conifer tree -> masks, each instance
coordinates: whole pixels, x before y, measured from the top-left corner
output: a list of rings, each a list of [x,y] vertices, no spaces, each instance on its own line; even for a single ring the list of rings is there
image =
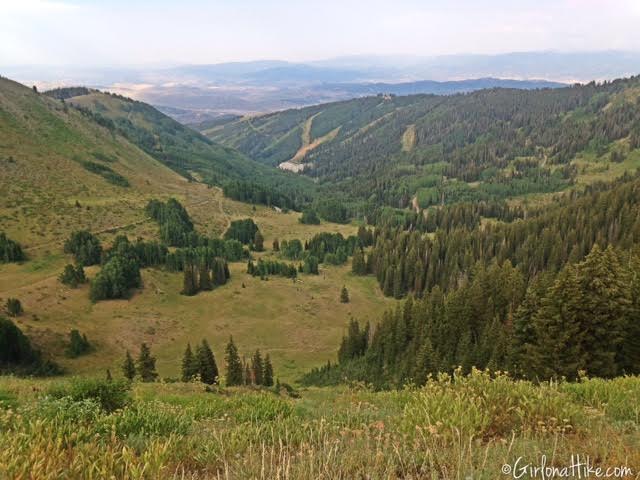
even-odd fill
[[[143,382],[153,382],[158,377],[155,367],[156,358],[152,356],[149,348],[146,343],[142,343],[140,348],[140,352],[137,360],[136,365],[137,372]]]
[[[217,383],[217,379],[219,374],[213,353],[207,341],[203,339],[201,344],[198,348],[196,354],[199,370],[200,377],[202,382],[210,385]]]
[[[256,232],[254,236],[253,245],[254,250],[258,252],[262,252],[264,249],[264,238],[258,229]]]
[[[244,381],[245,385],[250,385],[254,383],[254,379],[253,378],[251,369],[248,363],[249,362],[244,362]]]
[[[228,344],[227,344],[225,357],[226,367],[226,385],[231,386],[242,385],[243,381],[243,367],[237,349],[231,336]]]
[[[352,266],[352,272],[356,275],[366,275],[367,269],[364,254],[359,248],[353,253]]]
[[[256,385],[263,385],[263,377],[264,367],[261,355],[259,350],[256,350],[252,358],[251,367],[253,380]]]
[[[188,296],[194,296],[197,292],[197,282],[195,268],[195,264],[189,263],[184,266],[183,290],[182,288],[181,294]]]
[[[274,382],[273,377],[273,367],[270,360],[269,354],[267,354],[264,360],[263,383],[263,385],[269,387],[273,386]]]
[[[196,358],[193,354],[190,344],[188,343],[183,357],[181,370],[182,372],[182,381],[187,382],[191,381],[199,372],[199,365]]]
[[[343,286],[341,290],[340,297],[340,302],[343,303],[349,303],[350,300],[348,291],[346,287],[347,286]]]
[[[213,288],[209,269],[205,261],[202,261],[199,271],[199,291],[209,291]]]
[[[132,357],[131,356],[129,351],[127,350],[125,359],[122,366],[123,373],[125,377],[129,380],[134,380],[136,373],[136,368]]]

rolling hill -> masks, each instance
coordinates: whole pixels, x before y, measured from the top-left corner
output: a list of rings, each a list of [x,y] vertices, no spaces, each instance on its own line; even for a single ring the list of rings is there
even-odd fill
[[[637,155],[634,151],[640,144],[639,82],[638,77],[599,84],[592,83],[564,88],[535,90],[491,89],[449,96],[421,95],[403,96],[381,95],[239,119],[203,132],[212,139],[239,150],[259,162],[299,171],[324,183],[334,184],[361,201],[407,208],[415,198],[421,207],[468,200],[486,200],[557,191],[598,176],[604,165],[613,177],[638,167]]]
[[[378,310],[389,303],[375,287],[375,280],[352,277],[348,265],[323,267],[319,276],[306,276],[295,283],[282,277],[263,281],[246,273],[246,261],[230,264],[232,279],[224,287],[189,298],[179,294],[183,275],[153,268],[142,270],[142,288],[129,299],[90,303],[87,284],[75,289],[63,285],[58,279],[66,264],[74,262],[62,246],[73,230],[87,229],[96,235],[107,249],[116,235],[157,241],[159,226],[144,213],[149,199],[177,198],[186,208],[198,232],[211,237],[222,236],[232,220],[252,217],[264,235],[267,252],[254,255],[267,258],[276,256],[271,248],[273,240],[300,239],[304,242],[320,232],[338,232],[346,236],[356,233],[356,224],[301,225],[298,212],[281,212],[271,207],[237,202],[223,196],[221,188],[185,178],[165,164],[152,148],[146,151],[127,138],[143,130],[154,133],[155,147],[167,151],[174,141],[185,148],[178,152],[206,152],[189,165],[204,172],[213,170],[206,155],[210,142],[140,104],[130,113],[131,132],[110,128],[108,113],[116,124],[122,117],[120,108],[131,102],[97,92],[71,91],[64,102],[4,78],[0,82],[0,231],[20,243],[27,257],[25,262],[0,264],[0,305],[4,306],[8,298],[19,298],[26,313],[14,320],[30,339],[71,373],[102,373],[106,367],[117,373],[125,350],[134,351],[143,340],[152,347],[163,375],[177,375],[180,367],[179,359],[187,342],[197,343],[206,336],[219,357],[230,334],[234,336],[244,355],[260,348],[270,352],[279,378],[291,381],[312,366],[322,363],[343,331],[344,318],[352,314],[362,318],[375,316]],[[64,355],[68,334],[73,327],[82,331],[96,347],[91,354],[77,361]],[[221,174],[235,175],[255,163],[225,147],[216,151],[231,152],[229,170],[220,170]],[[336,306],[342,284],[349,287],[352,303]],[[257,163],[255,176],[261,171],[286,180],[291,176]],[[73,107],[73,103],[103,110],[99,117]],[[88,278],[94,279],[100,267],[86,267]]]

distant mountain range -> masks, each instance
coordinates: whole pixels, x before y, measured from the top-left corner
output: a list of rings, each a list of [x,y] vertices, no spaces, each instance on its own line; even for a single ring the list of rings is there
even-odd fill
[[[84,85],[118,93],[159,106],[164,112],[185,123],[195,123],[217,118],[221,114],[245,115],[287,109],[381,93],[390,93],[400,95],[421,93],[448,94],[471,91],[484,88],[554,88],[563,84],[626,77],[640,73],[640,53],[616,51],[570,53],[552,52],[529,52],[494,55],[456,55],[433,57],[379,56],[354,56],[302,63],[268,60],[201,65],[143,68],[91,68],[73,69],[34,67],[4,67],[3,73],[27,83],[44,87]]]

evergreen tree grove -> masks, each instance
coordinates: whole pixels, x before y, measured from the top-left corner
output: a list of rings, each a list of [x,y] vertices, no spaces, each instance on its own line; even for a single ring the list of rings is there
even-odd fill
[[[225,354],[226,372],[226,386],[235,386],[243,384],[243,366],[239,356],[237,348],[234,343],[231,336],[229,342],[227,345]]]

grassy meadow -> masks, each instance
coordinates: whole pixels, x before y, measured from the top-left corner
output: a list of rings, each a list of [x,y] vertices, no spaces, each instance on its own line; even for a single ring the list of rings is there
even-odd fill
[[[378,289],[374,278],[352,276],[349,263],[343,266],[322,266],[320,276],[302,275],[295,280],[271,276],[267,282],[247,274],[245,262],[231,263],[231,278],[229,284],[210,292],[203,292],[193,297],[181,296],[182,274],[156,269],[142,270],[143,287],[126,300],[105,301],[94,304],[89,301],[88,284],[73,289],[60,284],[58,277],[65,264],[72,262],[71,256],[64,255],[61,241],[40,249],[26,250],[30,260],[21,264],[0,264],[0,303],[11,297],[20,299],[26,312],[15,321],[37,346],[48,352],[71,373],[102,374],[108,368],[118,375],[126,349],[136,353],[141,342],[146,342],[158,360],[158,371],[162,377],[179,377],[181,357],[187,342],[198,343],[205,337],[211,344],[218,362],[222,366],[224,346],[232,334],[242,354],[249,355],[258,348],[272,357],[277,377],[290,383],[310,368],[335,359],[335,352],[350,317],[376,322],[379,313],[394,301],[386,299]],[[342,232],[345,236],[356,232],[356,226],[335,224],[301,225],[298,212],[282,213],[263,206],[256,207],[224,198],[219,189],[192,183],[177,198],[185,204],[199,231],[211,235],[222,234],[231,220],[252,216],[264,234],[266,251],[255,256],[272,256],[271,245],[274,239],[308,239],[320,232]],[[140,204],[130,212],[139,223],[103,232],[99,236],[107,246],[116,234],[126,234],[131,238],[157,238],[157,223],[146,220],[141,197]],[[73,327],[86,334],[95,349],[89,354],[75,360],[65,356],[69,330]],[[347,305],[339,302],[340,288],[347,285],[352,300]],[[96,266],[85,269],[91,279],[100,268]]]
[[[531,474],[511,477],[502,473],[505,464],[541,466],[545,454],[547,466],[560,468],[571,465],[571,456],[589,457],[591,467],[631,469],[617,478],[640,478],[640,382],[637,377],[611,380],[586,379],[574,384],[557,383],[537,385],[476,371],[469,376],[439,377],[422,388],[373,393],[362,386],[302,390],[291,397],[283,390],[214,389],[207,392],[201,384],[134,384],[128,394],[119,382],[101,390],[86,380],[35,381],[5,377],[0,379],[0,478],[72,479],[79,478],[156,479],[332,479],[345,478],[396,479],[467,479],[532,478]]]

